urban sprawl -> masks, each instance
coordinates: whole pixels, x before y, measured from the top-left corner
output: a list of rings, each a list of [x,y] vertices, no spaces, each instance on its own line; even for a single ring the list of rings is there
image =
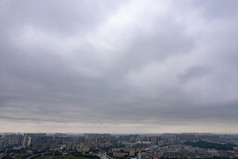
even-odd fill
[[[38,133],[2,133],[0,136],[0,158],[5,159],[61,159],[113,159],[121,158],[128,159],[146,159],[169,158],[238,158],[238,134],[219,134],[201,133],[159,134],[140,134],[136,135],[104,134],[66,134],[58,133],[54,134]]]

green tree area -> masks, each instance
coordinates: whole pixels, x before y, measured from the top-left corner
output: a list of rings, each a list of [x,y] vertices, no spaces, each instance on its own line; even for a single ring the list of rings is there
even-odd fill
[[[227,143],[229,144],[221,144],[208,142],[200,140],[196,142],[193,142],[187,141],[183,144],[188,145],[190,145],[194,147],[205,148],[213,148],[219,150],[233,150],[233,147],[236,145],[231,144]]]
[[[68,155],[63,156],[62,154],[53,154],[55,155],[49,154],[45,156],[35,157],[33,158],[35,159],[99,159],[101,158],[95,155],[85,154],[83,154],[79,152],[74,152],[72,153],[71,153]]]
[[[78,157],[71,155],[67,156],[45,156],[35,158],[37,159],[90,159],[88,158],[82,157],[78,156]]]
[[[19,154],[12,156],[7,155],[2,157],[3,158],[0,157],[2,159],[17,159],[15,158],[20,159],[24,159],[31,156],[32,155],[17,155]]]

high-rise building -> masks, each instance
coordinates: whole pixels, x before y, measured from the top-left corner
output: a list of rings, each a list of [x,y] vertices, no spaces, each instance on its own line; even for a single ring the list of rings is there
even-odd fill
[[[137,158],[140,159],[141,159],[141,153],[140,151],[137,155]]]
[[[24,136],[22,142],[22,146],[29,147],[31,143],[31,137],[29,136]]]

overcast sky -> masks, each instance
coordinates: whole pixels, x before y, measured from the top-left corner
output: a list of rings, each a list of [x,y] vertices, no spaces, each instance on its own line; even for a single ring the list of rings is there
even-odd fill
[[[104,133],[152,133],[175,132],[221,132],[238,133],[238,8],[238,0],[233,0],[226,1],[222,0],[179,0],[123,0],[119,1],[107,0],[98,1],[92,0],[0,0],[0,132],[43,132]]]

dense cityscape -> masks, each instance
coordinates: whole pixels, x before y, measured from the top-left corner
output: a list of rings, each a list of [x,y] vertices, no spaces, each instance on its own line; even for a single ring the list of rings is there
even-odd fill
[[[110,134],[68,134],[58,133],[54,134],[38,133],[2,133],[0,136],[0,158],[5,159],[46,159],[50,158],[69,159],[85,159],[89,158],[98,159],[110,159],[114,158],[135,159],[146,159],[169,158],[238,158],[238,134],[222,134],[200,133],[188,133],[172,134],[168,133],[162,134]]]

